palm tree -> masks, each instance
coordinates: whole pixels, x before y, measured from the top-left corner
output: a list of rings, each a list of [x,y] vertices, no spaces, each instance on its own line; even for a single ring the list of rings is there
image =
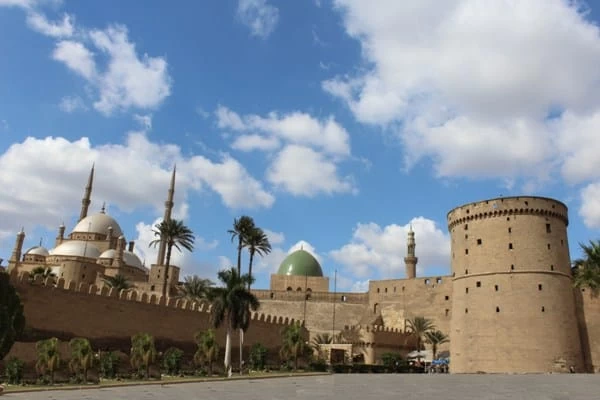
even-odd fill
[[[432,355],[433,359],[436,359],[437,351],[439,345],[449,342],[448,336],[442,332],[438,330],[433,330],[425,332],[425,337],[426,341],[432,345]]]
[[[70,340],[69,345],[71,349],[71,359],[69,363],[69,367],[74,374],[78,374],[79,370],[82,372],[83,382],[87,384],[87,375],[89,368],[93,367],[94,356],[92,348],[88,339],[84,338],[74,338]]]
[[[593,295],[597,295],[600,288],[600,241],[590,241],[588,246],[580,243],[580,246],[583,252],[584,257],[574,261],[574,286],[578,288],[587,287],[591,289]]]
[[[310,343],[310,347],[312,348],[313,354],[316,353],[321,358],[325,358],[322,350],[321,345],[325,344],[329,344],[333,343],[333,336],[328,333],[321,333],[323,334],[318,334],[314,337],[312,339]]]
[[[407,320],[409,332],[416,338],[417,342],[417,350],[419,351],[423,349],[423,337],[425,333],[436,328],[432,321],[424,317],[415,317],[411,320]]]
[[[106,276],[102,279],[107,287],[116,289],[119,293],[122,290],[127,290],[133,287],[132,286],[129,281],[128,278],[121,274],[117,274],[114,276]]]
[[[145,378],[149,379],[149,369],[151,364],[155,361],[156,355],[156,350],[153,337],[147,333],[139,333],[131,337],[131,342],[132,346],[130,352],[130,361],[133,368],[139,369],[143,367],[145,372]]]
[[[231,332],[236,329],[245,330],[248,328],[250,320],[250,310],[255,311],[259,308],[260,304],[256,296],[246,289],[247,284],[253,279],[247,274],[239,275],[235,267],[233,267],[228,270],[223,270],[218,273],[218,279],[224,285],[220,287],[211,288],[208,294],[209,301],[212,303],[211,312],[211,321],[214,328],[219,328],[224,322],[226,325],[226,343],[224,364],[229,377],[232,374],[231,357]]]
[[[38,266],[33,269],[30,274],[30,280],[34,280],[37,275],[41,275],[43,277],[44,281],[49,277],[56,278],[56,273],[52,272],[51,268],[42,266]]]
[[[179,295],[183,298],[192,301],[200,301],[207,298],[207,294],[210,289],[214,284],[210,279],[201,278],[196,275],[191,276],[186,276],[183,284],[179,288]]]
[[[155,246],[160,245],[161,242],[165,242],[167,247],[162,293],[163,297],[167,295],[167,291],[168,275],[172,250],[173,246],[174,247],[181,252],[183,248],[189,251],[193,251],[194,237],[193,233],[182,221],[173,219],[165,220],[155,225],[154,234],[157,239],[150,242],[149,246]]]
[[[255,227],[254,221],[250,216],[243,215],[238,219],[234,219],[233,229],[227,231],[231,235],[231,239],[232,243],[237,237],[238,242],[237,251],[238,251],[237,258],[237,270],[238,276],[241,276],[241,254],[242,250],[246,245],[248,237],[250,233]]]
[[[283,332],[282,345],[280,352],[283,359],[294,358],[294,370],[297,370],[298,366],[298,359],[301,354],[304,354],[306,343],[302,331],[300,323],[295,323],[284,328]]]
[[[249,254],[249,265],[248,274],[252,277],[252,266],[255,253],[261,256],[266,255],[270,253],[272,248],[270,243],[268,237],[262,229],[255,226],[248,234],[245,241],[248,248]],[[252,284],[248,283],[248,289],[250,290],[251,285]]]
[[[213,363],[218,356],[219,348],[216,338],[214,329],[209,329],[203,332],[199,332],[195,335],[195,339],[198,346],[198,349],[194,356],[194,362],[198,365],[205,361],[208,366],[208,375],[212,377],[213,367]]]
[[[58,339],[54,337],[49,339],[38,341],[36,344],[36,350],[38,354],[38,360],[36,364],[36,370],[41,374],[50,373],[50,384],[54,384],[54,371],[59,368],[61,362],[59,349],[58,348]]]

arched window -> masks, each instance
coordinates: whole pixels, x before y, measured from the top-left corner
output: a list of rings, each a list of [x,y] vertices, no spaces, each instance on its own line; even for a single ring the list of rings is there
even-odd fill
[[[293,290],[292,287],[287,287],[287,289],[285,289],[289,292]]]

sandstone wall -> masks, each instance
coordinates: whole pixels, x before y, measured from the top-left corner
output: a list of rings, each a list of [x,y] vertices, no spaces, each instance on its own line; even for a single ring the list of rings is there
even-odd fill
[[[27,339],[33,341],[53,336],[63,340],[68,340],[73,337],[86,337],[98,348],[107,348],[113,350],[129,351],[131,336],[142,331],[154,335],[158,347],[163,350],[169,346],[175,345],[189,351],[197,349],[193,340],[195,333],[210,328],[208,305],[172,299],[165,305],[162,297],[134,291],[120,293],[102,288],[99,292],[95,286],[67,284],[61,279],[56,287],[43,285],[39,276],[34,283],[29,283],[27,273],[20,276],[11,275],[11,281],[15,286],[23,302],[27,326]],[[284,327],[295,322],[292,318],[254,313],[251,325],[245,336],[245,348],[257,342],[262,343],[273,352],[277,352],[281,344],[281,332]],[[225,340],[225,331],[223,327],[216,332],[219,343],[224,348]],[[233,334],[234,349],[238,341],[237,333]],[[237,349],[232,352],[236,359]]]
[[[589,289],[575,289],[578,308],[578,315],[581,339],[583,350],[585,363],[587,372],[600,372],[600,298]]]

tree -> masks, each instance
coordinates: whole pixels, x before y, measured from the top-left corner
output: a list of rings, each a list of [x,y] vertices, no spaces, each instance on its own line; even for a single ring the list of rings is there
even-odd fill
[[[425,332],[425,337],[426,341],[432,345],[432,355],[433,359],[436,359],[438,347],[440,345],[449,342],[448,336],[442,332],[438,330],[433,330]]]
[[[59,368],[61,360],[60,353],[58,347],[58,339],[54,337],[49,339],[43,340],[36,342],[36,349],[38,357],[38,360],[36,364],[36,370],[42,375],[48,372],[50,376],[50,383],[54,385],[54,376],[55,370]]]
[[[590,241],[588,245],[580,244],[584,257],[574,261],[574,286],[578,288],[590,288],[593,295],[597,295],[600,288],[600,240],[598,241]]]
[[[173,219],[168,220],[164,220],[158,224],[155,225],[154,234],[157,239],[150,242],[149,246],[155,246],[160,245],[161,242],[165,242],[167,247],[162,293],[163,297],[167,295],[168,276],[172,250],[173,246],[180,252],[182,252],[182,248],[193,252],[194,237],[193,233],[182,221]]]
[[[423,317],[414,317],[413,319],[407,320],[409,332],[416,338],[417,344],[417,350],[419,351],[423,349],[423,337],[425,333],[429,331],[434,329],[435,327],[431,320]]]
[[[20,300],[19,296],[14,287],[10,282],[8,273],[0,272],[0,360],[3,360],[10,350],[16,340],[22,333],[25,326],[25,319],[23,311],[23,306]]]
[[[87,384],[87,374],[89,369],[93,366],[94,356],[92,348],[88,339],[84,338],[74,338],[70,340],[69,345],[71,349],[71,359],[69,363],[69,367],[74,374],[82,373],[83,382]]]
[[[216,338],[215,332],[212,328],[207,330],[199,332],[195,335],[195,340],[198,346],[198,349],[194,356],[194,361],[196,365],[200,365],[204,362],[206,362],[208,367],[208,375],[212,377],[213,369],[213,363],[218,356],[219,348]]]
[[[218,273],[218,278],[223,286],[212,288],[209,292],[208,300],[212,303],[211,312],[211,321],[214,328],[219,328],[224,322],[226,326],[226,343],[224,363],[228,376],[232,375],[231,356],[231,332],[236,329],[245,330],[249,327],[250,319],[250,310],[255,311],[259,308],[260,304],[256,296],[246,289],[246,285],[253,279],[247,274],[239,275],[235,267],[233,267],[228,270],[223,270]]]
[[[270,243],[268,237],[262,229],[257,227],[253,227],[248,234],[245,241],[248,248],[249,254],[249,266],[248,273],[252,278],[252,269],[253,261],[255,254],[262,256],[266,255],[270,253],[272,248]],[[248,283],[248,289],[250,290],[252,284]]]
[[[196,275],[191,276],[186,276],[184,282],[179,288],[179,295],[183,298],[192,301],[200,301],[207,298],[207,294],[210,289],[214,284],[210,279],[201,278]]]
[[[156,356],[156,350],[153,337],[147,333],[139,333],[131,337],[131,342],[132,346],[130,352],[130,361],[133,368],[140,369],[143,367],[145,372],[145,378],[149,379],[149,369],[151,364],[154,363]]]
[[[298,366],[298,357],[305,352],[306,344],[302,331],[302,327],[298,322],[284,327],[282,334],[282,345],[280,353],[283,359],[294,358],[294,370],[297,370]]]
[[[246,245],[248,237],[250,233],[255,227],[254,221],[251,217],[243,215],[238,219],[234,219],[233,229],[227,231],[231,235],[231,239],[232,243],[237,237],[238,242],[237,249],[237,272],[238,276],[241,276],[241,256],[242,250]]]
[[[103,279],[104,284],[110,288],[114,288],[119,292],[122,290],[127,290],[133,287],[132,286],[129,281],[128,278],[121,274],[117,274],[114,276],[105,276]]]
[[[38,266],[33,269],[30,274],[30,280],[34,280],[37,275],[41,275],[45,281],[48,277],[56,278],[56,274],[54,272],[53,273],[51,268],[42,266]]]

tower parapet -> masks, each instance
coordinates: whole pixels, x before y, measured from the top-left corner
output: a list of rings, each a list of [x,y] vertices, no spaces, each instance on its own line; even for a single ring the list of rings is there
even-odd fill
[[[448,212],[448,227],[451,238],[453,285],[453,300],[450,338],[451,348],[451,371],[457,373],[484,372],[566,372],[570,365],[581,371],[582,358],[572,285],[567,235],[568,215],[567,206],[553,199],[537,197],[511,197],[486,200],[461,206]]]

